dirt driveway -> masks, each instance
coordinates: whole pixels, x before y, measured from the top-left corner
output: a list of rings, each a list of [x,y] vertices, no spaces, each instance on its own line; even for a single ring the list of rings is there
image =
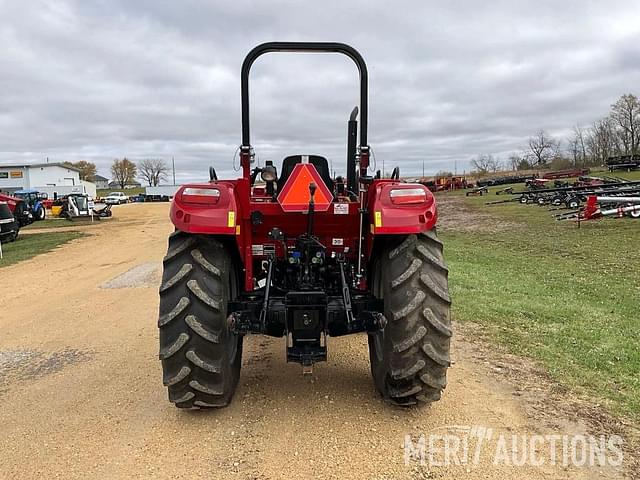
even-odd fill
[[[531,397],[501,373],[503,369],[483,347],[468,342],[460,331],[456,335],[449,383],[442,401],[422,410],[404,410],[384,404],[377,396],[370,377],[365,335],[329,340],[329,362],[316,365],[313,377],[303,377],[299,365],[285,364],[283,339],[248,337],[239,387],[232,405],[220,411],[178,411],[167,400],[157,356],[158,270],[171,229],[165,204],[114,206],[114,220],[90,229],[91,235],[28,261],[0,269],[3,290],[0,299],[0,479],[65,478],[205,478],[218,479],[367,478],[371,479],[486,478],[620,478],[618,469],[551,465],[515,467],[503,462],[494,465],[495,442],[480,452],[477,461],[456,455],[463,465],[438,465],[411,461],[406,466],[403,445],[407,434],[417,441],[419,435],[492,430],[493,435],[585,433],[585,424],[545,405],[547,415],[535,415]],[[434,462],[445,463],[443,455],[437,455]]]

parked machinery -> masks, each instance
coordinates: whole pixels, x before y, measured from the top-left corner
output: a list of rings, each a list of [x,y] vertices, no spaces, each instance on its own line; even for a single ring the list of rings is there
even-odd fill
[[[610,156],[607,161],[607,166],[610,172],[617,170],[623,170],[630,171],[635,170],[640,168],[640,155],[636,154],[633,155]]]
[[[607,177],[582,177],[579,181],[570,186],[564,186],[557,188],[549,188],[516,192],[511,191],[512,198],[508,200],[494,201],[486,204],[497,204],[517,201],[523,204],[550,205],[552,210],[561,211],[553,215],[558,220],[573,220],[590,219],[613,215],[620,216],[628,215],[635,218],[640,217],[640,181],[628,181],[617,178]]]
[[[54,203],[54,206],[61,206],[59,217],[69,220],[82,219],[91,219],[93,214],[89,205],[89,199],[87,194],[70,194],[58,198]]]
[[[44,220],[46,217],[46,207],[44,202],[48,199],[48,195],[37,190],[33,189],[26,189],[22,190],[18,190],[14,192],[14,196],[23,200],[35,220]]]
[[[584,208],[580,213],[580,219],[589,220],[609,216],[623,217],[627,215],[633,218],[640,218],[640,196],[599,196],[593,195],[588,197],[587,202]]]
[[[385,399],[404,406],[437,401],[446,384],[451,328],[447,274],[441,243],[435,232],[437,213],[434,195],[421,184],[405,184],[397,178],[383,179],[368,175],[371,149],[367,141],[367,68],[361,55],[352,47],[338,43],[269,42],[256,47],[246,57],[241,69],[242,143],[239,149],[242,178],[220,181],[212,170],[208,182],[180,186],[169,209],[176,231],[170,236],[160,291],[160,357],[170,401],[180,408],[220,407],[229,404],[239,379],[243,339],[249,333],[286,338],[286,360],[302,364],[303,373],[310,373],[314,363],[326,360],[329,337],[367,332],[373,381]],[[249,111],[249,71],[254,61],[265,53],[276,52],[337,52],[353,59],[360,72],[360,109],[355,108],[348,122],[346,178],[332,178],[327,159],[318,155],[287,155],[279,171],[271,161],[252,169],[254,153],[250,140]],[[254,183],[259,175],[265,184]]]
[[[19,222],[15,218],[9,207],[8,203],[4,201],[0,201],[0,241],[2,243],[15,241],[18,237],[20,226]]]
[[[0,194],[0,202],[5,202],[13,215],[13,217],[18,221],[20,228],[30,224],[34,222],[34,218],[30,210],[24,200],[20,198],[4,194]]]

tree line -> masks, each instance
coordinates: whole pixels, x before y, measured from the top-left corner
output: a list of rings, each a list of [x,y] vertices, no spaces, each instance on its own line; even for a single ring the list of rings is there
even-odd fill
[[[471,165],[477,173],[481,175],[506,170],[526,170],[536,168],[561,168],[604,165],[609,157],[614,156],[638,154],[640,149],[640,100],[634,94],[624,94],[613,104],[607,116],[597,120],[587,127],[576,124],[567,138],[557,138],[542,129],[530,137],[526,146],[519,151],[511,153],[505,161],[491,154],[481,154],[471,159]]]
[[[169,170],[168,166],[163,159],[146,159],[142,160],[137,164],[125,157],[121,159],[114,159],[111,166],[111,174],[113,181],[117,183],[122,189],[135,181],[136,177],[140,178],[150,186],[158,186],[164,179],[166,181]],[[67,165],[74,167],[80,171],[79,176],[81,180],[94,182],[97,171],[96,165],[92,162],[81,160],[76,162],[63,162]]]

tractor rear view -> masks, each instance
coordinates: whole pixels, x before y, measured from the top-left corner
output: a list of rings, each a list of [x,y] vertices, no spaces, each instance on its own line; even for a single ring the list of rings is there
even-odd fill
[[[369,173],[367,69],[361,54],[346,44],[273,42],[256,46],[246,57],[241,69],[242,141],[240,148],[241,179],[219,180],[214,169],[210,168],[210,181],[182,186],[176,193],[169,212],[176,231],[170,236],[160,291],[160,357],[170,401],[180,408],[221,407],[230,403],[239,380],[244,335],[259,334],[286,338],[286,361],[300,363],[304,373],[310,373],[315,363],[327,360],[329,337],[366,332],[374,384],[385,399],[406,406],[437,401],[446,384],[451,332],[447,271],[435,226],[437,217],[435,198],[425,186],[401,182],[397,169],[390,180]],[[278,170],[272,162],[252,170],[254,153],[250,140],[249,105],[249,72],[254,61],[264,53],[277,52],[338,52],[352,58],[360,73],[360,104],[348,121],[346,178],[331,176],[326,157],[307,154],[286,156]],[[264,183],[255,183],[259,175]]]

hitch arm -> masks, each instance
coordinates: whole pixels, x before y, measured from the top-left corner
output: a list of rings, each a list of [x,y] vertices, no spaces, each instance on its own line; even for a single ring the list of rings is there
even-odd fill
[[[268,262],[268,267],[265,288],[263,303],[261,311],[260,310],[259,321],[261,331],[264,331],[266,326],[266,318],[268,307],[270,294],[270,290],[272,278],[272,274],[274,261],[272,256],[270,256]]]
[[[342,299],[344,304],[347,324],[347,330],[353,324],[354,318],[351,299],[349,286],[346,280],[346,277],[344,269],[344,260],[339,260],[338,262],[340,267]]]

